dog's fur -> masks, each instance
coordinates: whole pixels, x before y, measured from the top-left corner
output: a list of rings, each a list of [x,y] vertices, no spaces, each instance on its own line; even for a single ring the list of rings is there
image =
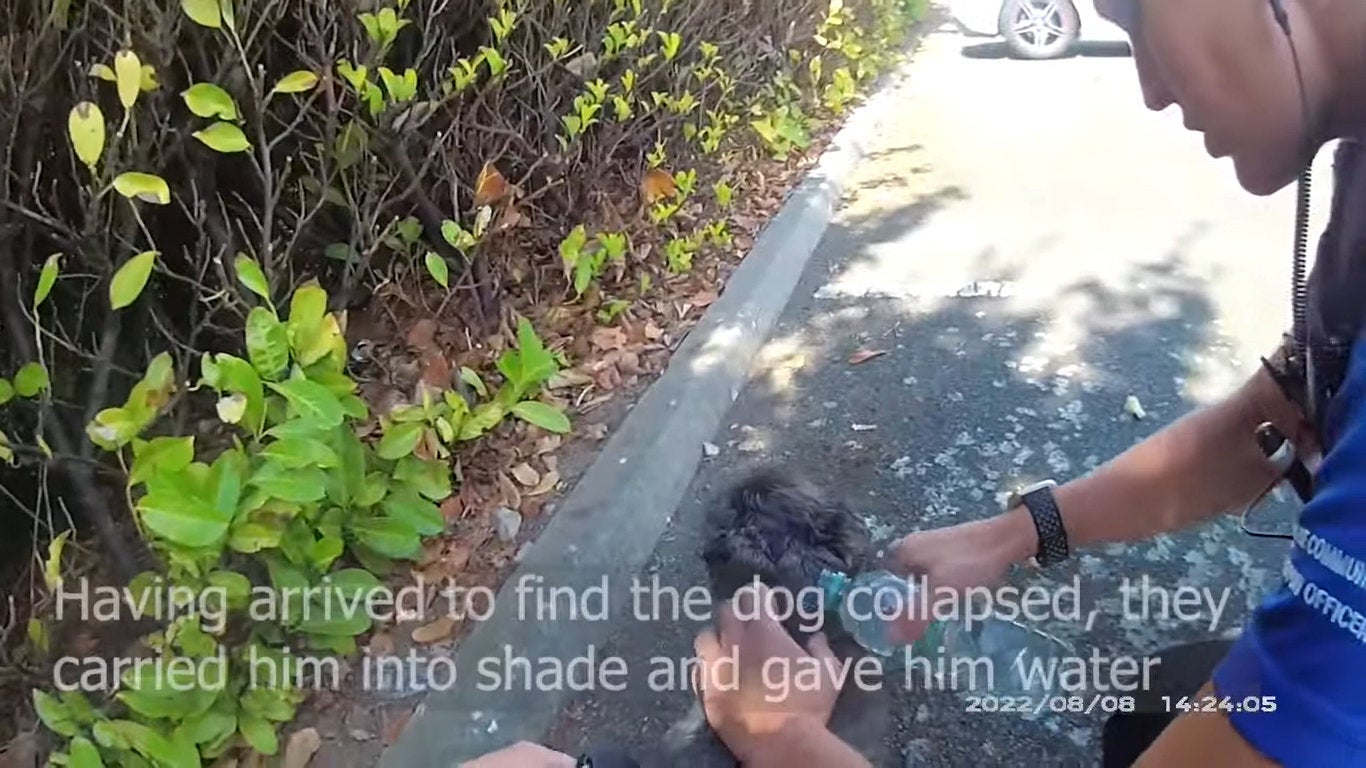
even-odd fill
[[[749,476],[731,488],[724,502],[710,510],[707,522],[709,534],[702,552],[715,601],[726,600],[757,577],[769,586],[796,591],[815,585],[822,570],[856,573],[865,568],[871,552],[871,538],[865,523],[844,504],[826,497],[812,484],[778,468],[767,468]]]
[[[767,585],[797,594],[804,588],[815,586],[822,570],[857,573],[870,566],[873,558],[871,536],[864,522],[845,505],[824,495],[816,486],[783,469],[772,467],[750,474],[727,490],[707,514],[707,534],[702,551],[714,602],[718,605],[758,578]],[[700,706],[695,705],[689,715],[675,726],[665,740],[672,764],[705,767],[736,765],[729,752],[706,724]],[[827,622],[824,629],[837,656],[856,655],[860,650],[840,628]],[[855,707],[855,726],[879,727],[884,717],[868,714],[868,707]],[[803,619],[795,614],[785,627],[797,641],[805,645],[807,633],[800,629]]]

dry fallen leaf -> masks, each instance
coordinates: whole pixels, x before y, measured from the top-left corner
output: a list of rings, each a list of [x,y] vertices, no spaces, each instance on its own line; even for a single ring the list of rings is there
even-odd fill
[[[464,510],[464,505],[458,495],[452,495],[443,501],[440,505],[440,510],[444,519],[449,523],[463,516]]]
[[[412,714],[412,710],[402,711],[391,716],[388,712],[384,713],[383,742],[385,746],[390,746],[397,742]]]
[[[429,318],[424,318],[417,321],[408,332],[406,339],[408,346],[416,350],[427,350],[432,348],[437,328],[435,321]]]
[[[527,493],[527,497],[533,497],[545,494],[553,490],[560,480],[559,474],[556,470],[552,469],[541,476],[539,484]]]
[[[677,195],[678,189],[674,177],[666,171],[656,168],[647,170],[642,180],[642,195],[646,203],[651,205],[662,199]]]
[[[607,365],[594,376],[594,381],[598,388],[605,392],[611,392],[621,386],[622,382],[622,377],[620,371],[613,365]]]
[[[550,455],[543,455],[542,460],[547,470],[547,471],[556,472],[558,471],[558,457],[552,454]]]
[[[527,463],[524,462],[512,468],[511,472],[514,478],[520,483],[525,486],[532,487],[537,485],[540,480],[540,476],[538,472]]]
[[[536,445],[535,452],[538,455],[546,454],[558,449],[562,441],[562,437],[557,434],[550,434],[539,439]]]
[[[700,308],[704,308],[709,306],[717,300],[718,294],[714,291],[709,290],[699,292],[690,297],[687,301],[694,306]]]
[[[590,337],[590,343],[601,351],[618,350],[624,347],[627,342],[626,334],[619,328],[615,327],[599,327],[593,331]]]
[[[644,334],[647,339],[651,341],[656,341],[660,339],[664,333],[662,329],[651,320],[646,322],[644,329]]]
[[[585,385],[592,383],[592,377],[582,371],[575,369],[565,369],[551,377],[547,382],[545,388],[553,390]]]
[[[474,202],[476,207],[492,205],[500,201],[507,195],[509,187],[507,181],[492,163],[486,163],[477,178],[475,187]]]
[[[503,231],[517,227],[522,223],[524,216],[515,205],[509,205],[500,215],[493,226],[493,231]]]
[[[463,545],[453,545],[443,559],[443,564],[454,573],[458,573],[463,571],[469,560],[473,550],[469,546]]]
[[[859,365],[887,354],[887,350],[860,349],[849,358],[849,365]]]
[[[428,644],[440,641],[449,637],[455,628],[456,622],[454,618],[446,616],[437,619],[412,631],[411,635],[413,642],[421,644]]]
[[[605,439],[608,433],[608,426],[600,423],[589,425],[584,429],[584,433],[588,438],[599,441]]]
[[[521,503],[521,494],[515,484],[510,480],[506,474],[500,472],[498,475],[498,484],[501,495],[501,505],[514,509],[519,508]]]
[[[420,377],[420,384],[437,389],[433,400],[440,400],[439,392],[449,387],[452,381],[452,366],[445,356],[434,350],[424,352],[422,359],[422,371]],[[417,397],[418,401],[421,402],[421,397]]]
[[[283,761],[283,768],[305,768],[321,745],[321,740],[316,728],[303,728],[291,735],[286,746]]]
[[[395,647],[392,637],[386,632],[376,632],[371,638],[368,644],[368,650],[372,656],[389,656],[394,653]]]

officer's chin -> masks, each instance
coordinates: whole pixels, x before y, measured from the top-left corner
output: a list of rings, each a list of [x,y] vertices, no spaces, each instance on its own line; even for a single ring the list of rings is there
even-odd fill
[[[1280,161],[1271,161],[1264,156],[1250,156],[1236,154],[1232,157],[1239,183],[1247,192],[1259,196],[1270,196],[1284,189],[1296,180],[1301,170],[1300,166]]]

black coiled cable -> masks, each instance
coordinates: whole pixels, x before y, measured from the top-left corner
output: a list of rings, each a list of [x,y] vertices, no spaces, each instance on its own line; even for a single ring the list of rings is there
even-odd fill
[[[1296,355],[1302,363],[1307,361],[1308,337],[1308,306],[1309,300],[1307,274],[1308,247],[1311,204],[1312,168],[1307,165],[1301,172],[1298,180],[1297,191],[1296,218],[1294,235],[1292,289],[1293,313],[1293,332]]]

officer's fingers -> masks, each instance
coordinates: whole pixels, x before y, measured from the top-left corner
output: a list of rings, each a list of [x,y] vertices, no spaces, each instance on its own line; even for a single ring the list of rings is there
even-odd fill
[[[727,661],[727,652],[715,631],[708,629],[700,633],[695,639],[694,646],[698,662],[693,669],[694,687],[704,692],[711,690],[723,689],[732,685],[735,672],[735,664],[731,661]]]
[[[809,639],[807,645],[807,650],[810,655],[822,661],[828,661],[836,659],[830,647],[826,635],[822,632],[818,632]]]

